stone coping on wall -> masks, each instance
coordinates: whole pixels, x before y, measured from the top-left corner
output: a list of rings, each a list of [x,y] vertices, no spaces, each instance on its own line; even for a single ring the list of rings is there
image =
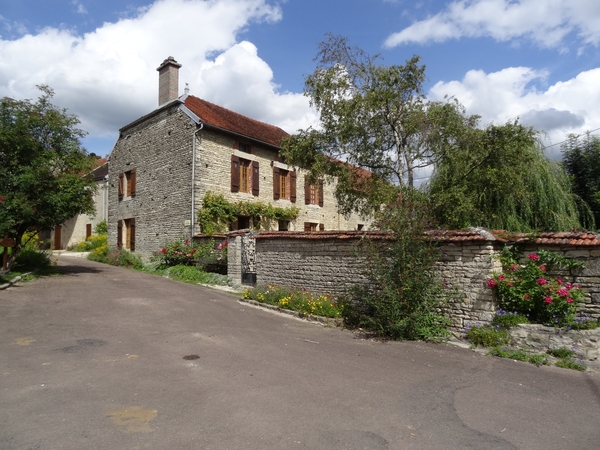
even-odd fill
[[[483,241],[497,242],[505,244],[513,243],[541,245],[560,245],[594,247],[600,247],[600,234],[588,232],[554,232],[532,233],[511,233],[504,230],[490,230],[483,228],[470,228],[462,230],[430,230],[425,233],[438,242],[448,242]],[[378,239],[385,239],[390,237],[386,231],[357,231],[329,230],[327,231],[259,231],[253,236],[257,239],[359,239],[363,238]],[[238,230],[226,234],[212,235],[219,238],[234,237],[247,234],[251,230]],[[193,237],[208,237],[205,235],[197,235]]]

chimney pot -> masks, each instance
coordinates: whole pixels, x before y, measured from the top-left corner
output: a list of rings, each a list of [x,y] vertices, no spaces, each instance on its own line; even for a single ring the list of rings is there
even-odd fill
[[[179,98],[178,89],[178,73],[179,69],[182,65],[178,63],[171,55],[156,69],[159,73],[159,96],[158,100],[159,106]]]

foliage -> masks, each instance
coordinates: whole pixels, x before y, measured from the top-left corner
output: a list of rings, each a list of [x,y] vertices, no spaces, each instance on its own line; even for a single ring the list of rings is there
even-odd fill
[[[558,367],[571,369],[580,371],[584,371],[586,370],[586,366],[582,362],[573,360],[574,359],[561,359],[557,361],[555,365]]]
[[[565,347],[561,347],[559,348],[549,349],[547,353],[555,357],[560,358],[572,358],[574,355],[574,351]]]
[[[9,260],[11,266],[22,248],[21,237],[28,231],[38,232],[53,228],[79,213],[92,213],[94,209],[92,196],[95,186],[93,177],[81,175],[91,172],[94,161],[81,146],[80,138],[86,133],[77,128],[79,119],[51,103],[53,91],[45,86],[38,86],[42,94],[35,103],[30,100],[16,100],[6,97],[0,99],[0,236],[7,234],[17,242]]]
[[[521,125],[516,120],[500,126],[490,125],[483,130],[472,129],[464,133],[461,145],[439,155],[435,169],[428,186],[437,220],[447,228],[454,229],[476,226],[519,232],[539,230],[560,231],[581,228],[580,215],[583,224],[587,226],[594,220],[577,195],[572,194],[567,174],[559,163],[547,157],[537,141],[538,133],[532,128]]]
[[[519,324],[525,324],[530,323],[528,319],[525,315],[514,312],[507,312],[502,309],[498,309],[491,322],[494,325],[499,325],[503,327],[508,328],[513,327]]]
[[[137,255],[125,249],[116,247],[110,250],[105,244],[93,250],[88,257],[89,260],[95,261],[116,266],[124,267],[137,270],[143,270],[143,264],[141,258]]]
[[[77,244],[68,250],[78,252],[88,252],[103,246],[107,246],[107,234],[103,234],[99,235],[93,235],[89,237],[83,242]]]
[[[349,46],[346,38],[329,34],[324,42],[320,42],[316,70],[306,78],[304,93],[319,113],[320,127],[302,130],[282,143],[282,155],[287,163],[310,169],[310,180],[336,176],[336,197],[343,213],[354,211],[370,214],[380,205],[392,202],[400,189],[415,186],[415,170],[432,164],[438,154],[453,146],[456,140],[452,135],[465,127],[471,127],[476,120],[475,116],[467,117],[457,101],[431,102],[424,97],[425,66],[420,64],[420,58],[415,56],[406,61],[405,65],[382,65],[380,55],[370,56],[359,48]]]
[[[594,317],[589,316],[582,312],[579,312],[573,320],[568,326],[569,329],[582,330],[590,329],[594,329],[598,327],[599,323],[598,319],[592,318]]]
[[[537,366],[545,365],[549,365],[550,363],[548,359],[542,355],[538,354],[534,354],[528,353],[522,350],[518,350],[508,349],[504,347],[496,347],[489,352],[490,355],[500,357],[507,358],[520,361],[529,362]]]
[[[232,203],[225,199],[223,195],[213,193],[209,190],[204,197],[202,207],[198,212],[198,222],[204,234],[211,235],[215,233],[222,233],[228,231],[230,223],[236,220],[240,216],[245,216],[259,219],[254,223],[254,227],[258,229],[263,228],[269,228],[272,221],[285,220],[293,221],[298,217],[300,209],[295,206],[291,206],[286,208],[277,207],[260,202],[248,201],[241,201],[236,203]]]
[[[187,265],[177,265],[169,268],[163,275],[175,280],[193,284],[229,285],[229,280],[226,276],[219,274],[205,272],[201,268]]]
[[[52,262],[51,255],[48,251],[28,248],[22,250],[17,256],[13,267],[17,270],[25,272],[35,270],[43,270],[48,269],[53,266]]]
[[[573,192],[577,195],[588,205],[592,212],[594,217],[596,226],[600,225],[600,138],[587,133],[585,137],[580,140],[578,136],[570,135],[569,138],[562,148],[563,154],[563,164],[570,178]],[[588,228],[594,228],[593,224],[587,224]]]
[[[310,316],[311,315],[334,318],[341,316],[343,309],[342,305],[338,304],[335,299],[327,295],[317,295],[302,289],[270,285],[268,286],[259,286],[251,289],[247,289],[242,295],[243,298],[281,307],[281,308],[296,311]]]
[[[96,224],[94,228],[94,233],[97,235],[104,235],[108,234],[108,225],[106,220],[103,220]]]
[[[542,250],[537,253],[529,254],[524,265],[520,265],[512,252],[508,249],[503,252],[501,259],[504,269],[503,273],[497,274],[487,282],[488,286],[495,290],[500,307],[505,310],[514,311],[527,316],[531,322],[560,327],[569,325],[575,322],[577,305],[583,301],[584,294],[580,287],[567,282],[560,277],[551,277],[548,272],[555,268],[575,270],[583,267],[581,262],[572,260],[556,253]]]
[[[360,327],[380,336],[398,340],[407,339],[440,340],[447,336],[450,322],[440,309],[449,297],[458,294],[452,287],[441,282],[435,277],[434,268],[440,252],[434,241],[423,231],[430,226],[428,213],[419,194],[414,191],[406,191],[402,197],[391,207],[382,212],[382,217],[377,226],[389,231],[389,239],[364,239],[359,252],[364,264],[364,275],[368,281],[351,287],[342,300],[344,307],[344,319],[349,326]]]
[[[167,242],[162,249],[154,253],[151,260],[158,263],[160,266],[169,267],[181,265],[194,266],[198,266],[206,271],[222,273],[226,273],[227,269],[227,253],[228,241],[216,245],[214,240],[201,242],[191,241],[188,239],[180,238],[175,240]]]
[[[510,344],[510,336],[508,331],[505,327],[498,325],[485,324],[481,325],[477,324],[466,327],[466,337],[473,345],[477,346],[479,345],[485,347],[497,347]]]

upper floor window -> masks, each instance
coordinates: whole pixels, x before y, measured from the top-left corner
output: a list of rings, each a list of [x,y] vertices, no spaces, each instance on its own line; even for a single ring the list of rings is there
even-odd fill
[[[238,147],[239,151],[246,153],[251,153],[251,146],[247,144],[242,143],[238,143]]]
[[[119,173],[118,194],[119,200],[121,200],[125,197],[135,197],[136,193],[136,169],[134,168],[126,172]]]
[[[296,172],[282,169],[278,167],[274,167],[273,172],[274,176],[273,183],[273,194],[275,200],[284,199],[292,202],[296,202]]]
[[[259,196],[259,165],[258,161],[253,161],[241,158],[235,155],[232,155],[231,160],[231,192],[239,192],[252,193],[252,195]]]
[[[305,184],[305,204],[310,205],[318,205],[322,207],[324,203],[323,196],[323,181],[318,179],[317,183],[312,184],[308,183]]]

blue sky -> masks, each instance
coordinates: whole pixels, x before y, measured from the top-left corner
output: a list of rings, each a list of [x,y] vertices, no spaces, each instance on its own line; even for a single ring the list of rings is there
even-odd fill
[[[36,84],[49,84],[56,92],[55,103],[78,115],[88,135],[84,143],[88,150],[104,156],[110,152],[120,128],[157,107],[157,66],[170,54],[183,66],[180,72],[180,94],[189,82],[190,93],[255,118],[283,127],[288,133],[317,123],[317,116],[302,93],[304,76],[313,71],[318,42],[329,32],[347,36],[350,42],[370,53],[381,53],[386,64],[401,64],[416,53],[427,67],[426,93],[432,100],[454,95],[471,113],[482,115],[482,124],[506,122],[517,117],[545,132],[545,145],[558,144],[570,133],[580,134],[600,127],[600,1],[596,0],[469,0],[453,2],[434,0],[411,1],[405,0],[157,0],[0,0],[0,96],[36,98]],[[559,144],[547,149],[552,157],[561,154]]]

